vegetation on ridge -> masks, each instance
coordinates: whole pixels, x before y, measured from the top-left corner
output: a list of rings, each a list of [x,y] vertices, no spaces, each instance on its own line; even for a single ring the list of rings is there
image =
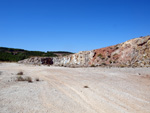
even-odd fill
[[[59,51],[52,52],[52,51],[43,52],[39,51],[30,51],[22,49],[16,49],[12,48],[0,47],[0,61],[11,61],[9,62],[16,61],[14,62],[21,60],[31,57],[37,56],[40,57],[56,57],[60,55],[64,56],[65,55],[72,54],[71,52]]]

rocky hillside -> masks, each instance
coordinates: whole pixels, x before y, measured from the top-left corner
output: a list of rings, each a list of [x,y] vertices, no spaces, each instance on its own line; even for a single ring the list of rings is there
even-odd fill
[[[136,38],[117,45],[107,47],[90,51],[82,51],[78,53],[61,57],[56,57],[52,58],[53,65],[60,66],[75,67],[98,66],[110,66],[129,67],[143,67],[150,66],[150,36],[146,36],[144,37]]]

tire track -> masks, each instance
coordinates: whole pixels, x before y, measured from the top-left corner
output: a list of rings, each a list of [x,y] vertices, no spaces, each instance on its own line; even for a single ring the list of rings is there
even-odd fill
[[[87,105],[87,106],[90,106],[87,108],[91,108],[92,112],[93,111],[92,113],[96,112],[94,113],[99,113],[100,110],[102,112],[100,113],[104,113],[105,112],[96,108],[91,104],[90,103],[86,98],[87,97],[85,97],[78,93],[78,91],[77,91],[72,88],[68,87],[68,85],[67,85],[62,82],[60,82],[60,80],[56,79],[53,75],[53,79],[56,80],[54,81],[58,83],[59,82],[59,84],[62,84],[66,86],[72,90],[73,92],[74,93],[79,96],[80,100],[75,99],[71,94],[72,93],[67,92],[67,91],[60,87],[61,86],[55,83],[51,84],[51,82],[48,77],[41,77],[46,80],[52,85],[55,87],[56,87],[60,90],[58,91],[62,91],[66,96],[70,98],[74,101],[81,105],[82,108],[83,106],[86,108],[85,104],[84,106],[85,102]],[[79,102],[81,101],[81,100],[82,99],[84,103]]]

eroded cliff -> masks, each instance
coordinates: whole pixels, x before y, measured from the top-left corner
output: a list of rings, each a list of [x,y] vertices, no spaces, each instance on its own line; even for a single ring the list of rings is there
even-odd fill
[[[110,66],[129,67],[146,67],[150,66],[150,36],[146,36],[144,37],[136,38],[117,45],[107,47],[94,50],[90,51],[81,51],[81,52],[66,56],[62,57],[56,57],[52,58],[53,65],[58,66],[77,67],[97,66]]]

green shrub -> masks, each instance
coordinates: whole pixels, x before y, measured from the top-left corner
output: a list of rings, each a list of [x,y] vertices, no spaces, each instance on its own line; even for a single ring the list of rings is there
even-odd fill
[[[102,63],[102,65],[106,65],[106,63]]]
[[[109,63],[111,64],[112,62],[110,59]]]
[[[98,57],[100,57],[103,61],[105,59],[103,55],[101,54],[99,54]]]

